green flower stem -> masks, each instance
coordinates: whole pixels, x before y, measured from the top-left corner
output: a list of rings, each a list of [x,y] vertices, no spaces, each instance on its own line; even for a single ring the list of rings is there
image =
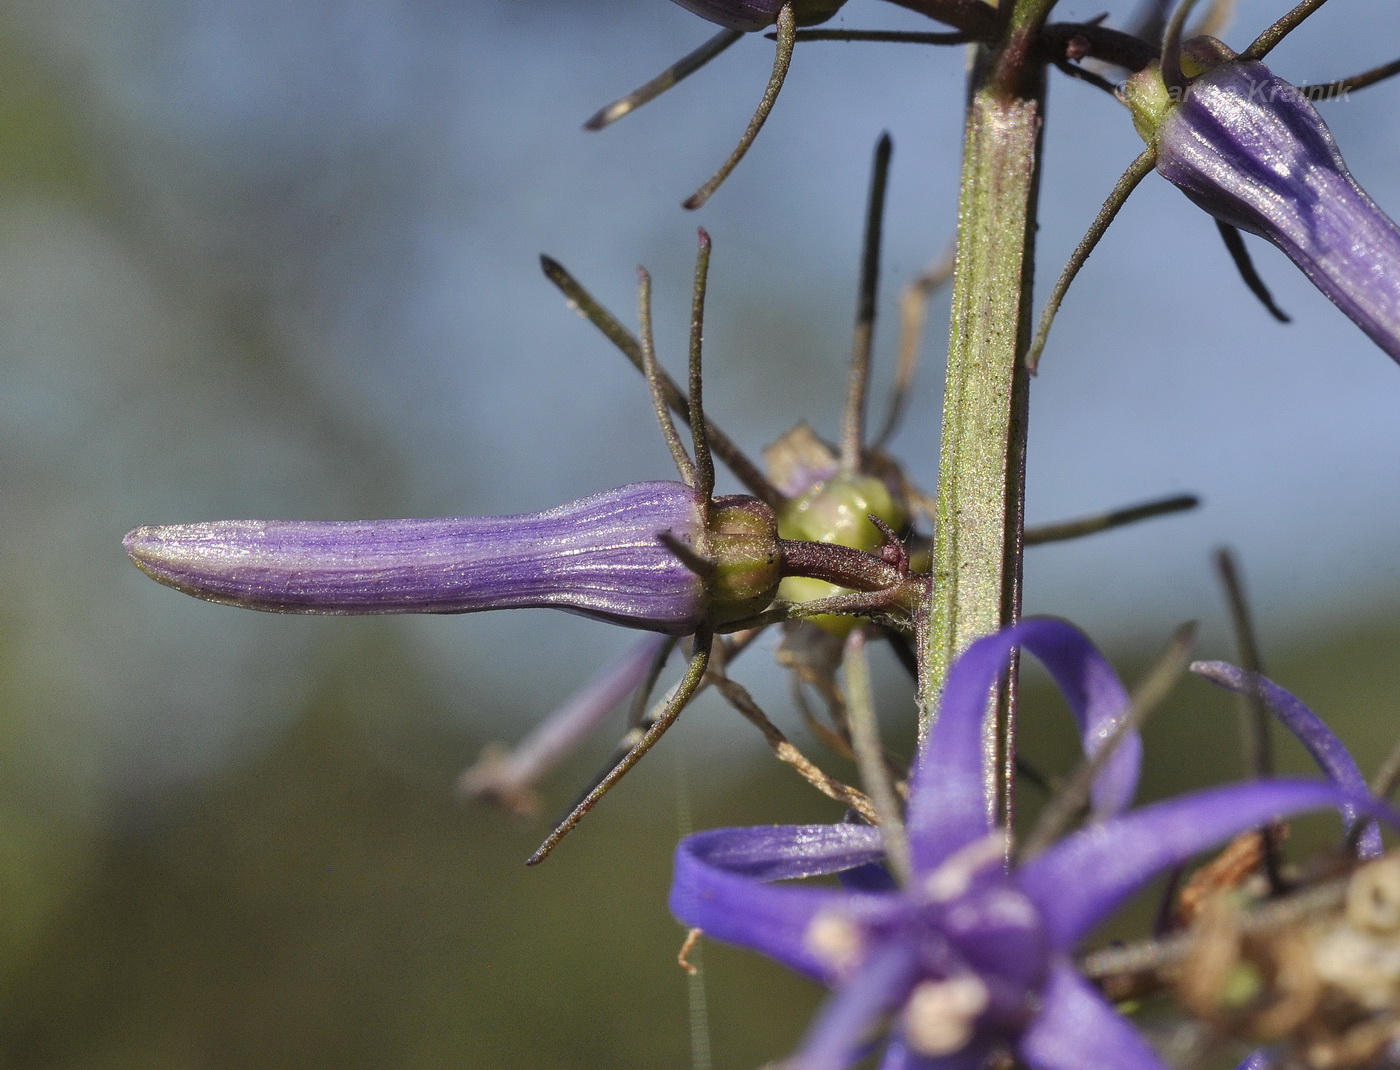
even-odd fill
[[[1016,620],[1020,609],[1028,376],[1023,359],[1029,338],[1033,250],[1045,79],[1027,44],[1048,4],[1034,0],[1009,14],[1003,47],[978,54],[967,113],[937,500],[933,591],[920,631],[920,698],[926,732],[951,661],[972,642]],[[1003,718],[992,708],[984,729],[987,804],[994,817],[1014,758],[1014,702],[1002,702]],[[1011,812],[1008,787],[1004,813]]]

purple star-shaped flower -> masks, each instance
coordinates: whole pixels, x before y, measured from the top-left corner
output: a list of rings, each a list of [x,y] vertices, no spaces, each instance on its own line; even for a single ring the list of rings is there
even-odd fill
[[[837,990],[789,1066],[794,1070],[843,1070],[867,1052],[872,1028],[888,1017],[891,1027],[881,1070],[972,1070],[1007,1048],[1035,1070],[1155,1070],[1164,1066],[1143,1038],[1075,969],[1070,955],[1080,940],[1155,875],[1243,831],[1301,811],[1344,806],[1393,821],[1389,808],[1330,783],[1279,779],[1217,788],[1123,813],[1133,794],[1139,764],[1135,749],[1123,748],[1109,759],[1094,789],[1098,820],[1018,867],[1007,867],[1005,833],[988,817],[981,779],[981,723],[990,692],[1018,645],[1044,661],[1072,705],[1091,751],[1123,717],[1128,699],[1112,670],[1077,628],[1057,620],[1030,620],[971,645],[949,674],[936,722],[912,774],[907,820],[914,875],[912,886],[802,887],[770,882],[856,870],[883,858],[880,830],[851,824],[722,829],[689,836],[678,848],[670,908],[681,921],[714,937],[756,949]]]

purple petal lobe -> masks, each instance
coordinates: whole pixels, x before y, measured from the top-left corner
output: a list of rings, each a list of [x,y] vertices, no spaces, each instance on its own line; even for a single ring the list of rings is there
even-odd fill
[[[622,657],[610,664],[541,721],[528,736],[504,755],[491,749],[459,778],[458,790],[473,797],[490,799],[516,812],[529,814],[534,808],[533,785],[578,746],[624,698],[641,686],[658,656],[671,640],[661,635],[647,635],[635,643]]]
[[[787,1064],[790,1070],[844,1070],[855,1061],[871,1027],[878,1017],[903,1003],[917,975],[918,955],[915,948],[906,944],[887,943],[880,946],[851,978],[839,988],[819,1014],[797,1055]]]
[[[878,1070],[978,1070],[985,1065],[992,1046],[983,1038],[978,1037],[960,1052],[946,1056],[925,1056],[913,1053],[900,1037],[896,1036],[890,1042]]]
[[[1153,876],[1248,829],[1309,810],[1353,806],[1364,813],[1400,826],[1400,816],[1376,800],[1360,799],[1328,783],[1297,780],[1270,780],[1217,788],[1158,803],[1107,822],[1092,825],[1063,840],[1020,868],[1015,880],[1041,911],[1043,924],[1054,949],[1066,952]]]
[[[1041,1012],[1022,1037],[1019,1047],[1020,1056],[1034,1070],[1166,1070],[1166,1066],[1133,1026],[1112,1008],[1096,990],[1077,974],[1069,964],[1060,961],[1054,966],[1042,996]]]
[[[1112,668],[1078,629],[1063,620],[1031,619],[975,642],[954,663],[946,681],[937,719],[915,770],[910,805],[910,834],[917,865],[926,872],[960,847],[987,834],[992,829],[982,782],[983,752],[982,724],[991,690],[1006,669],[1012,650],[1019,646],[1034,653],[1048,668],[1072,707],[1087,753],[1096,751],[1128,710],[1129,696]],[[1141,759],[1141,741],[1135,732],[1124,739],[1101,772],[1094,786],[1095,809],[1100,815],[1116,813],[1128,805],[1135,791]]]
[[[157,581],[210,601],[275,612],[329,614],[450,613],[521,607],[556,607],[630,626],[675,634],[691,633],[704,617],[706,599],[703,582],[659,541],[664,533],[694,547],[702,534],[702,510],[695,491],[679,482],[635,483],[540,513],[498,517],[338,522],[234,521],[137,528],[124,542],[134,562]]]
[[[1168,111],[1157,134],[1158,171],[1213,217],[1265,238],[1283,251],[1322,292],[1394,359],[1400,360],[1400,230],[1354,181],[1317,109],[1298,90],[1258,62],[1229,61],[1194,79],[1181,105]]]
[[[688,836],[678,847],[669,905],[673,915],[685,925],[703,929],[709,936],[755,949],[800,972],[827,983],[836,980],[837,972],[830,957],[821,954],[808,941],[813,921],[820,913],[854,920],[886,914],[894,897],[824,888],[769,886],[764,881],[829,874],[882,859],[884,846],[877,829],[854,825],[814,825],[719,829]]]
[[[1354,794],[1365,796],[1369,791],[1365,778],[1347,749],[1327,725],[1294,695],[1266,678],[1221,661],[1193,663],[1191,671],[1238,694],[1247,695],[1256,687],[1263,702],[1298,739],[1332,782]],[[1358,852],[1362,858],[1375,858],[1383,851],[1377,822],[1369,821],[1358,842]],[[1348,825],[1354,824],[1358,816],[1353,807],[1345,806],[1342,811]]]

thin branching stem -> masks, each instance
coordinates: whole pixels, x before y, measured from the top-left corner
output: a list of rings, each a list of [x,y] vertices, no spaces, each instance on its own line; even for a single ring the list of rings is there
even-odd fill
[[[679,60],[660,74],[635,90],[603,107],[584,123],[584,130],[598,131],[615,122],[663,93],[722,53],[745,35],[741,30],[723,29],[699,47]]]
[[[899,426],[911,389],[922,351],[924,327],[926,323],[930,299],[937,290],[947,285],[953,274],[954,250],[950,247],[942,256],[907,284],[900,297],[900,333],[897,364],[888,407],[882,427],[873,444],[876,449],[882,448]]]
[[[527,861],[526,865],[535,865],[543,861],[560,842],[637,762],[642,758],[677,719],[701,684],[709,664],[713,635],[703,629],[695,635],[695,647],[685,675],[672,693],[661,716],[650,725],[636,744],[565,816]]]
[[[865,426],[870,367],[877,310],[883,222],[893,139],[884,132],[877,142],[873,158],[862,251],[853,344],[841,427],[840,466],[842,475],[853,476],[863,471]]]
[[[791,62],[796,35],[796,18],[792,0],[788,0],[780,10],[777,19],[777,34],[774,66],[767,86],[756,110],[739,142],[729,157],[711,178],[682,203],[686,209],[698,209],[709,199],[744,157],[766,122],[780,92]]]
[[[872,694],[864,628],[859,626],[852,630],[845,643],[843,661],[845,671],[848,717],[853,748],[862,783],[874,806],[890,871],[904,887],[912,887],[914,877],[909,842],[903,822],[898,798],[888,775]]]
[[[1275,47],[1305,20],[1323,6],[1328,0],[1303,0],[1261,33],[1240,55],[1241,60],[1261,60]]]
[[[551,257],[541,256],[541,266],[546,276],[565,296],[570,306],[591,323],[640,371],[644,371],[641,346],[637,339],[560,264]],[[706,437],[712,452],[722,461],[749,492],[774,508],[779,507],[786,499],[739,447],[711,419],[705,418]],[[686,396],[664,370],[658,369],[658,380],[670,408],[682,421],[691,422],[690,409]]]
[[[1035,336],[1026,355],[1027,366],[1033,373],[1037,370],[1039,361],[1058,310],[1071,284],[1119,211],[1130,195],[1156,165],[1156,149],[1148,148],[1134,160],[1120,178],[1085,235],[1076,247],[1056,282],[1042,312]]]
[[[1307,99],[1315,101],[1327,101],[1343,96],[1351,90],[1363,89],[1400,74],[1400,59],[1396,59],[1350,77],[1320,84],[1300,87],[1300,91]]]
[[[863,42],[870,43],[901,43],[931,45],[950,45],[965,44],[975,39],[968,34],[960,32],[874,31],[844,30],[811,28],[798,30],[795,37],[797,42],[818,41]],[[771,39],[776,35],[768,34]]]
[[[1215,554],[1215,566],[1226,598],[1236,642],[1239,663],[1251,685],[1241,695],[1241,732],[1247,774],[1256,779],[1271,777],[1275,773],[1272,741],[1269,730],[1270,716],[1258,682],[1264,671],[1255,629],[1237,560],[1229,548],[1219,548]]]
[[[830,776],[798,750],[767,716],[746,688],[722,673],[713,671],[707,678],[733,707],[762,733],[778,759],[791,767],[806,781],[824,795],[851,808],[872,824],[879,823],[878,813],[871,799],[860,791]]]
[[[1025,545],[1030,546],[1079,538],[1148,519],[1194,509],[1199,503],[1198,497],[1189,494],[1172,496],[1063,522],[1028,527],[1025,532]]]
[[[1223,546],[1215,553],[1215,565],[1225,594],[1235,636],[1240,667],[1245,670],[1248,686],[1240,695],[1240,729],[1247,773],[1256,780],[1274,776],[1275,764],[1270,725],[1271,719],[1259,682],[1263,675],[1263,663],[1241,572],[1233,552]],[[1264,868],[1273,895],[1280,895],[1284,890],[1279,853],[1280,831],[1277,825],[1265,825],[1257,829],[1263,845]]]

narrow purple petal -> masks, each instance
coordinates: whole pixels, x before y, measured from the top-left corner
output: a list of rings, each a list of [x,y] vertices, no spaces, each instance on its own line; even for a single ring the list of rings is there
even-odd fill
[[[769,886],[764,881],[829,874],[875,861],[883,856],[883,844],[877,829],[853,824],[717,829],[689,836],[678,846],[669,904],[673,915],[685,925],[703,929],[711,937],[755,949],[804,974],[829,983],[836,979],[832,963],[809,947],[807,937],[813,918],[825,913],[853,919],[883,916],[899,903],[898,897],[815,887]]]
[[[842,984],[820,1012],[797,1054],[786,1064],[789,1070],[845,1070],[860,1056],[871,1027],[881,1015],[898,1007],[904,1002],[918,975],[918,950],[910,944],[887,942],[878,946],[858,971]]]
[[[1400,826],[1400,816],[1379,801],[1358,798],[1328,783],[1302,780],[1272,780],[1215,788],[1141,808],[1121,817],[1085,828],[1055,845],[1021,867],[1014,879],[1039,908],[1052,948],[1066,952],[1153,876],[1246,830],[1310,810],[1353,806],[1367,814]]]
[[[1400,360],[1400,228],[1382,212],[1352,178],[1329,131],[1315,107],[1297,89],[1257,62],[1228,61],[1193,80],[1183,102],[1164,118],[1157,140],[1159,172],[1215,218],[1260,236],[1279,247],[1322,292],[1394,359]]]
[[[1347,749],[1327,725],[1293,694],[1263,676],[1249,673],[1225,661],[1195,662],[1191,667],[1192,672],[1240,695],[1248,695],[1255,685],[1262,700],[1303,745],[1331,781],[1353,794],[1365,796],[1369,791],[1365,778]],[[1379,827],[1375,821],[1369,821],[1357,844],[1359,856],[1363,858],[1377,858],[1383,849]],[[1348,827],[1359,818],[1353,807],[1347,806],[1342,811]]]
[[[1236,1070],[1269,1070],[1273,1065],[1274,1061],[1271,1053],[1264,1049],[1257,1049],[1237,1065]]]
[[[916,767],[910,799],[910,836],[917,867],[926,872],[962,846],[989,833],[991,824],[982,783],[983,749],[982,724],[991,690],[1004,672],[1014,648],[1020,646],[1036,655],[1046,666],[1072,706],[1087,753],[1095,752],[1118,724],[1129,706],[1129,696],[1112,668],[1077,627],[1057,619],[1033,618],[973,643],[951,666],[936,721]],[[1134,732],[1124,739],[1093,785],[1095,808],[1101,815],[1116,814],[1128,805],[1135,791],[1141,759],[1141,740]]]
[[[492,749],[462,775],[457,784],[465,795],[496,800],[512,810],[531,810],[532,787],[581,743],[617,705],[643,684],[666,643],[673,641],[661,635],[645,636],[545,717],[523,740],[503,755]]]
[[[521,607],[556,607],[626,625],[675,634],[691,633],[704,617],[705,597],[703,582],[658,540],[664,532],[695,546],[704,520],[696,492],[682,483],[661,481],[628,485],[540,513],[498,517],[338,522],[234,521],[137,528],[124,542],[135,563],[159,582],[210,601],[275,612],[327,614],[450,613]]]
[[[1024,1034],[1019,1045],[1019,1055],[1034,1070],[1166,1070],[1166,1065],[1131,1024],[1108,1004],[1105,999],[1066,962],[1056,962],[1043,992],[1041,1011]]]

